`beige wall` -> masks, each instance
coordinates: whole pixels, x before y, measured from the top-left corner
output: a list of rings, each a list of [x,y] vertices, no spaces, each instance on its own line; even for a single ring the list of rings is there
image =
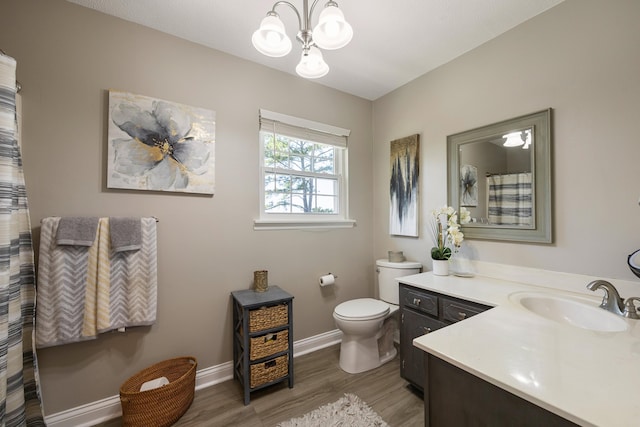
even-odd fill
[[[388,210],[388,173],[374,175],[374,254],[381,257],[389,250],[403,250],[408,257],[430,266],[429,249],[432,245],[426,221],[431,210],[446,203],[446,139],[448,135],[551,107],[553,111],[554,244],[538,245],[469,240],[465,252],[473,259],[605,277],[636,280],[626,266],[627,255],[640,247],[639,167],[640,153],[638,122],[640,115],[640,31],[636,21],[640,13],[640,3],[636,0],[567,0],[556,7],[476,49],[374,102],[374,170],[388,170],[389,141],[415,133],[421,133],[421,235],[419,239],[390,237],[387,232]]]
[[[626,255],[640,246],[640,215],[637,164],[640,152],[636,123],[640,113],[639,55],[640,35],[634,20],[640,13],[639,1],[568,0],[557,7],[374,102],[370,102],[58,0],[8,0],[0,5],[0,47],[18,59],[18,77],[24,88],[24,163],[36,245],[40,218],[52,215],[156,215],[159,222],[159,318],[155,326],[101,337],[94,341],[39,351],[45,410],[49,414],[114,395],[125,378],[157,360],[184,354],[197,356],[201,369],[229,361],[232,357],[229,291],[250,287],[253,269],[268,268],[270,281],[294,293],[294,338],[298,340],[333,329],[332,308],[341,300],[373,294],[373,261],[393,249],[404,250],[408,258],[430,265],[426,219],[431,209],[446,202],[446,135],[550,107],[554,108],[554,245],[537,245],[468,240],[465,251],[474,259],[632,280],[625,263]],[[356,229],[324,232],[253,231],[252,224],[258,210],[257,108],[264,108],[352,129],[350,142],[351,214],[358,222]],[[107,92],[109,87],[216,110],[216,193],[214,197],[106,190],[105,184]],[[389,141],[415,133],[421,133],[421,237],[417,239],[388,236]],[[332,294],[321,292],[315,283],[319,275],[330,271],[341,276]]]
[[[103,336],[94,341],[44,349],[38,352],[46,414],[50,414],[117,394],[123,380],[154,362],[181,355],[196,355],[201,369],[232,360],[230,291],[250,288],[254,269],[268,269],[270,284],[277,284],[294,295],[294,337],[295,341],[335,329],[331,311],[338,302],[373,293],[372,193],[371,102],[59,0],[6,0],[0,7],[0,47],[17,59],[24,104],[24,166],[34,234],[37,243],[41,218],[58,215],[152,215],[159,218],[159,288],[157,321],[154,326]],[[280,231],[253,231],[253,219],[258,216],[258,108],[279,112],[350,129],[350,214],[358,223],[353,229],[318,232]],[[111,88],[216,110],[216,191],[213,197],[192,195],[108,190],[105,183],[107,111],[107,90]],[[319,290],[318,277],[331,271],[339,275],[339,284],[332,290]]]

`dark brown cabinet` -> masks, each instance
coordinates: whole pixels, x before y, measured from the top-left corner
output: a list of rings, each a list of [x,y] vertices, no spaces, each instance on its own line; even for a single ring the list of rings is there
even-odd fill
[[[515,426],[524,427],[578,427],[574,423],[496,386],[430,354],[425,354],[424,360],[428,381],[424,390],[425,414],[425,427],[474,426],[509,427]]]
[[[412,286],[400,282],[400,316],[401,320],[400,335],[401,377],[423,392],[426,376],[423,351],[413,346],[413,339],[492,308],[488,306],[444,295]]]

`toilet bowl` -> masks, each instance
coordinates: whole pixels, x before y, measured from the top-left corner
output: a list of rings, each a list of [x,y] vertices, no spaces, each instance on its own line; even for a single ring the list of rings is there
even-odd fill
[[[349,373],[357,373],[376,368],[396,356],[396,350],[393,344],[386,354],[380,355],[378,341],[381,337],[384,321],[398,311],[398,306],[393,306],[382,301],[370,298],[362,298],[344,302],[336,306],[333,315],[336,325],[343,332],[340,353],[340,368]]]
[[[362,298],[346,301],[336,306],[333,315],[337,328],[342,331],[342,336],[340,352],[340,366],[345,372],[352,373],[364,372],[375,368],[393,359],[397,352],[393,343],[393,336],[397,326],[396,314],[399,308],[398,282],[394,278],[406,275],[419,273],[422,267],[420,263],[410,262],[389,262],[385,260],[376,261],[378,276],[378,286],[380,299]]]

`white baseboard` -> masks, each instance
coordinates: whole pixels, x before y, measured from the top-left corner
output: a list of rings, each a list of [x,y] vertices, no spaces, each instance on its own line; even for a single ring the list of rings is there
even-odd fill
[[[45,422],[48,427],[88,427],[122,416],[119,394],[117,395],[47,416],[45,416]],[[341,339],[341,332],[337,329],[294,342],[294,358],[339,343]],[[202,369],[197,371],[195,389],[200,390],[228,380],[233,379],[233,362],[229,361],[222,364]]]

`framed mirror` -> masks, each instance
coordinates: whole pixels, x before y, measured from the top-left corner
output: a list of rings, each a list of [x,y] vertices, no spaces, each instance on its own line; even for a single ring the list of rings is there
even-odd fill
[[[461,225],[465,238],[544,243],[552,243],[551,146],[551,109],[534,113],[452,135],[447,137],[448,183],[448,204],[458,211],[463,207],[470,211],[471,222]]]

